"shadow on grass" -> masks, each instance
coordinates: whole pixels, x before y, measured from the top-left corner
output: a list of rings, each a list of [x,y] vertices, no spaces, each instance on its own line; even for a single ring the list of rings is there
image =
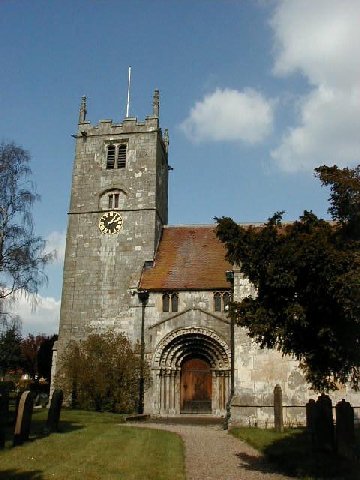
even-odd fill
[[[0,472],[0,480],[41,480],[44,478],[41,471],[24,471],[20,472],[16,470],[6,470]]]
[[[51,435],[51,432],[49,433],[46,432],[46,422],[40,420],[32,421],[31,428],[31,437],[40,438]],[[56,433],[64,434],[79,430],[84,428],[84,426],[78,423],[73,422],[69,421],[64,421],[60,420],[58,429]]]
[[[255,455],[251,455],[243,452],[235,455],[240,459],[242,468],[245,470],[254,471],[264,473],[272,473],[281,472],[281,470],[278,470],[275,466],[270,464],[264,457],[260,457]]]
[[[45,438],[49,436],[55,432],[46,432],[46,421],[38,419],[34,419],[31,424],[31,428],[30,432],[29,441],[32,442]],[[85,428],[81,424],[69,421],[64,421],[60,420],[58,431],[55,433],[61,434],[65,434],[70,433],[74,431],[79,430]],[[5,429],[5,448],[13,448],[14,428],[14,424],[9,423]],[[4,477],[2,472],[0,470],[0,480],[11,477]],[[28,478],[26,477],[18,477],[21,478]],[[36,477],[28,477],[31,478],[38,478]],[[24,442],[25,444],[28,442]]]
[[[313,450],[309,434],[304,429],[289,435],[285,437],[274,441],[262,450],[265,459],[243,453],[237,454],[241,461],[245,464],[243,468],[264,473],[275,472],[298,478],[316,479],[349,480],[359,480],[360,476],[360,464],[355,460],[349,460],[339,457],[333,452],[322,452]]]

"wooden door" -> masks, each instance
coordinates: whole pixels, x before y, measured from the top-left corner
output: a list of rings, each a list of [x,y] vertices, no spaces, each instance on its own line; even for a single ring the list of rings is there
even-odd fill
[[[183,363],[181,370],[181,413],[211,413],[212,381],[210,366],[208,363],[200,359],[192,359]]]

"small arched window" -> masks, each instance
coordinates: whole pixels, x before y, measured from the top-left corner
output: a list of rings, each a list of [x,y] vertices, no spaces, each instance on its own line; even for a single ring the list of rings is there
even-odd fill
[[[225,292],[223,295],[223,301],[224,311],[227,311],[231,300],[231,297],[229,292]]]
[[[171,293],[171,311],[173,312],[177,312],[178,310],[178,295],[177,293],[173,293],[172,295]]]
[[[168,292],[163,294],[162,299],[162,311],[165,312],[177,312],[178,310],[178,294],[175,292]]]
[[[231,301],[231,292],[227,291],[222,291],[218,292],[214,292],[214,297],[213,295],[214,301],[214,311],[218,312],[227,311],[229,305]]]
[[[222,308],[221,309],[222,304],[221,299],[221,294],[219,293],[215,293],[214,296],[214,310],[217,312],[221,312]]]
[[[163,294],[162,299],[162,311],[165,312],[169,312],[170,302],[170,295],[168,294]]]

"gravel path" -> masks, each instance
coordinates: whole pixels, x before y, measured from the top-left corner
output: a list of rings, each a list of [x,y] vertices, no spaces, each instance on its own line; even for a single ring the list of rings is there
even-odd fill
[[[187,425],[171,423],[145,423],[130,424],[135,427],[162,429],[177,433],[183,438],[185,444],[186,480],[286,480],[291,478],[273,472],[262,456],[254,449],[224,431],[220,425]]]

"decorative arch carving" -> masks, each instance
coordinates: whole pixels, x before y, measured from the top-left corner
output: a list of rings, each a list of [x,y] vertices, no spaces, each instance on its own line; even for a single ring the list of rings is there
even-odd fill
[[[155,350],[152,363],[154,368],[175,370],[179,369],[185,360],[196,357],[202,358],[208,362],[212,369],[221,370],[228,370],[230,367],[230,349],[225,340],[212,330],[202,327],[187,327],[180,328],[171,332],[160,341]]]

